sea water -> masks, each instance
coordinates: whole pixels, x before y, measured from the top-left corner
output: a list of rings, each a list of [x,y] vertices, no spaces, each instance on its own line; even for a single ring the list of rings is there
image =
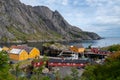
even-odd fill
[[[71,43],[70,44],[70,45],[81,44],[85,47],[87,48],[87,47],[91,45],[92,46],[99,47],[103,47],[112,45],[116,44],[120,44],[120,37],[115,37],[111,38],[113,37],[107,37],[109,38],[105,38],[98,40],[84,40],[78,43],[75,42]]]

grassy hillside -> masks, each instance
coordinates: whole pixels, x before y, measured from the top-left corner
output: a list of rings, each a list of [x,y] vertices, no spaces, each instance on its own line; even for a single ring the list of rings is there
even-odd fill
[[[115,44],[117,45],[112,45],[107,47],[101,48],[104,50],[108,50],[112,52],[113,51],[120,51],[120,44]]]

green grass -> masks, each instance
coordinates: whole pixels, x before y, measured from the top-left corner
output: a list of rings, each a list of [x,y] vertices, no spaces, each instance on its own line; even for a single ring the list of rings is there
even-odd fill
[[[112,52],[113,51],[120,51],[120,44],[115,44],[117,45],[112,45],[107,47],[103,47],[102,50],[108,50]]]
[[[15,36],[15,38],[13,39],[11,39],[11,41],[15,41],[19,40],[23,41],[32,40],[54,40],[52,41],[57,40],[58,40],[62,39],[62,35],[61,35],[56,32],[50,30],[46,31],[39,31],[36,29],[37,30],[36,33],[33,33],[27,34],[23,32],[21,32],[23,31],[19,29],[14,27],[15,26],[11,26],[7,27],[7,30]],[[5,41],[9,40],[7,38],[3,38],[4,42]]]
[[[20,61],[17,63],[13,64],[13,68],[14,68],[19,64],[20,69],[21,67],[27,65],[31,65],[31,61],[33,60],[23,60],[25,61]]]
[[[21,32],[20,30],[12,26],[11,27],[7,27],[8,31],[12,33],[12,34],[16,36],[16,40],[24,40],[22,41],[26,40],[26,34]]]

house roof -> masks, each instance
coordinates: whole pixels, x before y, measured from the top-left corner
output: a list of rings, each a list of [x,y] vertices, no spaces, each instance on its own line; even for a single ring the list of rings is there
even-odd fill
[[[10,50],[10,53],[15,54],[20,54],[22,50],[23,49],[16,49],[12,48],[14,49]]]
[[[104,50],[99,50],[99,52],[108,52],[110,51]]]
[[[29,47],[26,45],[16,45],[18,46],[13,45],[13,46],[10,47],[12,48],[19,49],[23,49],[27,51],[28,52],[30,52],[33,48],[34,47]]]
[[[51,59],[47,62],[54,63],[88,63],[90,61],[86,60],[69,60],[65,59],[67,60],[57,59]]]

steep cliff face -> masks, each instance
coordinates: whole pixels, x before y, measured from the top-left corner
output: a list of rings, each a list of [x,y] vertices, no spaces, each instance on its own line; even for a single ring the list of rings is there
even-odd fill
[[[22,3],[18,0],[0,0],[0,38],[1,42],[4,41],[15,41],[22,40],[20,41],[33,40],[63,40],[68,39],[66,40],[79,39],[98,39],[100,38],[97,34],[89,32],[85,32],[80,29],[77,27],[70,25],[61,15],[58,11],[51,11],[48,7],[42,6],[38,6],[34,7],[26,5]]]

